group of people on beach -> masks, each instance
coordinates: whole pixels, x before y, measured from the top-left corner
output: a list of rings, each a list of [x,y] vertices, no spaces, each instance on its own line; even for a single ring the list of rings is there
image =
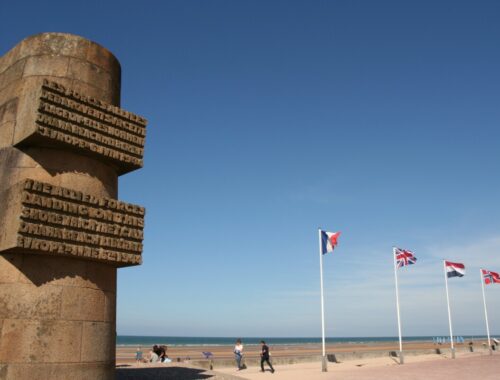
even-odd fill
[[[271,373],[274,373],[275,371],[270,361],[270,353],[268,345],[266,344],[264,340],[260,340],[261,348],[260,357],[261,359],[260,364],[261,368],[261,372],[265,372],[264,363],[267,363],[271,370]],[[237,339],[235,345],[233,352],[234,352],[238,371],[244,369],[246,369],[246,365],[244,363],[244,353],[243,355],[244,348],[241,339]]]
[[[171,362],[171,360],[166,353],[167,351],[167,345],[157,345],[155,344],[150,351],[147,358],[143,358],[143,353],[141,347],[138,348],[136,352],[136,361],[144,363],[167,363]]]
[[[137,348],[136,355],[136,362],[141,363],[169,363],[173,361],[166,355],[167,349],[167,345],[157,345],[155,344],[149,352],[148,357],[144,357],[141,347]],[[264,363],[267,363],[270,369],[271,373],[274,373],[275,371],[270,360],[270,352],[269,347],[264,340],[259,341],[261,345],[260,360],[261,372],[265,372]],[[237,366],[237,370],[241,370],[247,368],[244,362],[244,347],[241,339],[237,339],[233,350]]]

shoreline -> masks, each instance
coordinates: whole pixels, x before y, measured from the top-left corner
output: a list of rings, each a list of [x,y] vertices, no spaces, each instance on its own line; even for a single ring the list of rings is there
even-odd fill
[[[172,361],[178,362],[201,361],[206,359],[203,352],[212,352],[214,361],[224,361],[233,360],[233,345],[187,345],[183,346],[167,345],[168,349],[167,354]],[[378,351],[385,352],[399,352],[399,345],[398,341],[388,342],[350,343],[335,343],[326,345],[327,354],[345,354],[349,353],[354,354],[373,353]],[[293,344],[279,344],[275,345],[269,340],[272,358],[275,359],[284,358],[321,356],[322,349],[321,343]],[[450,349],[450,344],[436,344],[431,341],[411,341],[403,343],[403,351],[419,351],[426,352],[440,350],[445,351]],[[116,346],[116,364],[135,364],[135,353],[138,346]],[[245,358],[253,360],[259,358],[260,350],[260,346],[251,344],[244,344],[245,350]],[[486,349],[486,340],[476,340],[473,345],[475,351]],[[469,343],[455,343],[456,351],[469,351]],[[146,359],[151,346],[142,346],[143,355]]]

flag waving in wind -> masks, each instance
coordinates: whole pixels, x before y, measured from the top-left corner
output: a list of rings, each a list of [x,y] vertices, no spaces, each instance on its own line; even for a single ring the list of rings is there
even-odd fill
[[[399,302],[398,277],[398,268],[416,263],[417,259],[416,258],[411,251],[402,249],[401,248],[393,247],[393,258],[395,281],[396,294],[397,316],[398,325],[399,345],[399,364],[404,364],[403,348],[402,341],[401,324]]]
[[[498,273],[482,269],[482,271],[484,282],[485,284],[500,283],[500,276]]]
[[[455,263],[447,261],[445,261],[445,263],[446,273],[448,278],[453,277],[463,277],[465,274],[465,268],[464,264],[460,263]]]
[[[398,248],[394,248],[394,252],[396,256],[397,267],[399,268],[416,263],[417,259],[413,254],[411,251]]]
[[[333,252],[334,249],[337,244],[338,237],[339,237],[341,233],[339,232],[331,232],[321,231],[321,250],[322,254],[327,254],[325,253]]]
[[[324,301],[323,280],[323,255],[329,252],[333,252],[334,249],[337,244],[338,237],[340,236],[340,232],[327,232],[320,229],[319,227],[318,232],[319,244],[320,278],[321,304],[321,319],[322,341],[322,371],[325,372],[327,371],[327,358],[326,354],[325,333]]]

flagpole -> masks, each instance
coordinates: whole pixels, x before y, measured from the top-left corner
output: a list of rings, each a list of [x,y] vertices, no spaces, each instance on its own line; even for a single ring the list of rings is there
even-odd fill
[[[492,355],[492,352],[490,340],[490,335],[488,319],[486,304],[485,293],[484,285],[484,281],[482,269],[480,269],[480,275],[482,287],[483,302],[484,306],[484,310],[486,326],[488,342],[488,347],[490,355]]]
[[[449,327],[450,333],[451,351],[451,355],[452,359],[455,359],[455,351],[453,339],[452,325],[451,316],[450,304],[449,297],[448,282],[447,277],[448,279],[446,268],[446,263],[444,259],[443,261],[443,265],[445,281],[446,294],[447,302],[448,313]]]
[[[321,229],[319,229],[319,246],[320,268],[320,277],[321,299],[321,314],[322,336],[322,372],[327,372],[327,363],[325,343],[325,329],[324,306],[324,302],[323,279],[323,255],[321,247],[322,243],[321,238]]]
[[[396,260],[396,249],[397,248],[393,247],[393,259],[394,263],[395,283],[396,292],[397,312],[398,329],[399,337],[399,348],[400,354],[399,356],[400,360],[400,364],[404,364],[403,350],[402,345],[402,338],[401,329],[400,312],[399,301],[398,282],[397,269]]]

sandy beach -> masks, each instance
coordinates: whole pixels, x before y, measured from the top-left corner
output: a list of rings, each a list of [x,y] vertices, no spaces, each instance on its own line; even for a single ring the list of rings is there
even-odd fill
[[[229,359],[233,358],[233,346],[222,346],[169,346],[167,354],[173,360],[179,359],[184,360],[187,358],[193,360],[204,359],[203,352],[212,352],[214,359]],[[365,344],[360,343],[352,344],[333,344],[327,345],[327,353],[363,352],[372,351],[398,351],[398,344],[395,340],[394,342],[373,343]],[[321,355],[321,344],[289,345],[278,345],[274,346],[269,341],[272,357],[288,357],[312,355]],[[132,346],[117,346],[116,359],[117,364],[132,363],[134,362],[136,347]],[[404,344],[404,350],[422,350],[439,348],[448,349],[450,345],[436,345],[428,341],[426,342],[410,342]],[[245,345],[245,356],[248,358],[259,358],[260,346],[256,345]],[[145,356],[152,347],[142,347],[142,350]],[[475,347],[482,347],[482,342],[475,341]],[[457,348],[463,347],[467,344],[456,344]],[[168,347],[168,342],[158,342],[158,344],[167,344]]]

